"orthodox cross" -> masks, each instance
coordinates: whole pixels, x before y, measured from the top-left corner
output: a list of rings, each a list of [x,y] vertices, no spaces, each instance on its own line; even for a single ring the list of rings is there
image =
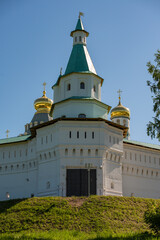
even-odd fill
[[[46,82],[44,82],[43,85],[44,87],[43,96],[45,96],[46,92],[45,90]]]
[[[45,90],[46,82],[43,83],[44,88],[44,92]]]
[[[121,95],[122,91],[120,89],[116,92],[119,94],[119,101],[121,99]]]
[[[6,132],[6,136],[8,139],[8,135],[10,131],[7,129]]]

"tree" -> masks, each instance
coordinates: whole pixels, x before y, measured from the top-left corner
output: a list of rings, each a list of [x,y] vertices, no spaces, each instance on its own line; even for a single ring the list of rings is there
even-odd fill
[[[151,62],[149,62],[147,63],[148,71],[151,75],[152,77],[152,81],[147,81],[147,85],[149,86],[151,91],[153,94],[152,98],[153,100],[153,110],[155,114],[155,115],[153,118],[153,122],[150,121],[147,125],[147,135],[150,135],[152,139],[153,138],[157,138],[160,142],[160,50],[157,50],[157,52],[155,55],[155,65],[151,64]]]

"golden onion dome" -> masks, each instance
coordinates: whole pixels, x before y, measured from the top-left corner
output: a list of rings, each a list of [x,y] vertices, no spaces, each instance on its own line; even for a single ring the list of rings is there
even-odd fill
[[[130,110],[122,105],[121,103],[121,99],[119,96],[119,103],[116,107],[111,110],[111,120],[114,118],[122,117],[126,117],[126,118],[130,119]]]
[[[51,109],[53,102],[52,100],[47,97],[46,98],[46,94],[45,87],[46,83],[43,84],[44,86],[43,96],[39,98],[34,101],[34,106],[37,111],[36,113],[49,113]]]

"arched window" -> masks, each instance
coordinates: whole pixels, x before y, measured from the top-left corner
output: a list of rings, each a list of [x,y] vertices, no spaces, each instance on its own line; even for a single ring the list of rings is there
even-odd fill
[[[85,89],[85,84],[86,83],[82,82],[80,84],[80,89]]]
[[[75,37],[75,42],[77,42],[77,37]]]
[[[96,86],[94,84],[93,89],[93,91],[96,92]]]
[[[70,91],[71,89],[71,84],[68,84],[67,87],[67,91]]]
[[[82,39],[81,36],[79,36],[79,40],[81,43]]]
[[[80,156],[84,155],[83,154],[83,149],[80,149]]]
[[[50,184],[49,180],[46,184],[46,188],[49,189],[50,189]]]
[[[126,120],[123,120],[123,125],[126,126]]]
[[[112,181],[111,185],[111,189],[114,189],[114,183]]]
[[[68,149],[65,149],[65,154],[67,157],[68,153]]]
[[[79,113],[78,118],[86,118],[86,115],[84,114],[80,114]]]
[[[117,124],[120,124],[120,119],[117,119]]]

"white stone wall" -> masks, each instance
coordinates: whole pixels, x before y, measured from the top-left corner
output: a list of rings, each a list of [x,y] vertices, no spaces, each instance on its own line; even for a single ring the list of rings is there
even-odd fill
[[[160,198],[160,151],[149,148],[135,146],[135,145],[128,144],[124,144],[124,153],[123,162],[122,173],[123,191],[123,195],[126,196],[147,197],[148,198]]]
[[[0,200],[6,200],[7,198],[6,194],[9,194],[9,199],[31,197],[32,194],[36,195],[36,177],[37,167],[38,163],[36,157],[36,150],[35,139],[22,143],[9,144],[1,145],[0,148]]]

